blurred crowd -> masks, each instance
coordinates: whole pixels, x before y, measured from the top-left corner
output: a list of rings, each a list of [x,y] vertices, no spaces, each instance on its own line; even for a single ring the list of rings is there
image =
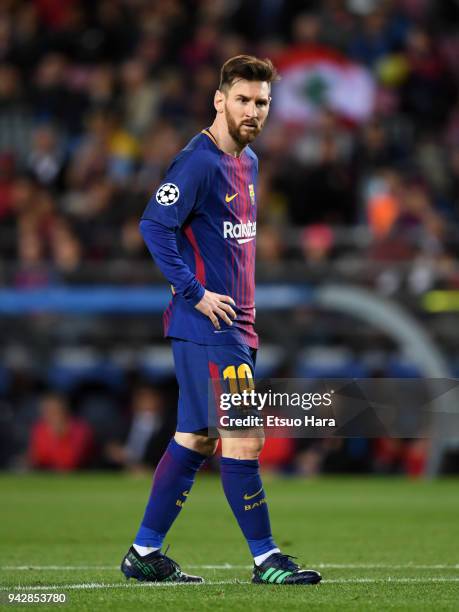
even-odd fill
[[[314,122],[288,123],[276,112],[276,87],[273,93],[273,117],[255,148],[260,157],[258,256],[262,267],[295,259],[314,269],[340,255],[342,228],[365,227],[371,240],[365,242],[365,261],[400,263],[413,260],[423,269],[421,286],[458,286],[459,274],[455,260],[459,222],[459,105],[458,101],[459,9],[455,0],[277,0],[102,0],[96,3],[85,0],[1,0],[0,13],[0,283],[20,288],[67,283],[101,282],[108,277],[107,262],[116,262],[114,277],[121,282],[140,282],[145,280],[132,264],[151,263],[137,230],[139,216],[174,155],[190,138],[213,120],[212,100],[222,62],[232,55],[248,52],[277,59],[288,53],[338,54],[368,71],[374,86],[373,110],[363,121],[347,122],[319,96]]]
[[[138,231],[139,217],[174,156],[196,132],[211,124],[214,112],[212,102],[222,63],[233,55],[248,53],[271,58],[285,78],[273,87],[273,107],[266,129],[253,146],[260,158],[257,240],[258,272],[274,282],[290,278],[317,281],[342,275],[375,287],[389,296],[403,288],[418,296],[432,288],[459,288],[459,6],[457,0],[73,0],[0,0],[0,286],[21,289],[71,284],[149,283],[157,272]],[[75,394],[18,385],[0,396],[0,466],[69,470],[86,467],[142,470],[155,464],[174,427],[175,387],[159,388],[135,381],[117,395],[89,384]],[[269,441],[261,459],[266,467],[305,474],[340,470],[421,473],[425,465],[426,445],[391,441]],[[283,114],[279,88],[288,82],[284,59],[308,56],[358,68],[372,86],[368,113],[355,119],[343,116],[325,94],[318,70],[307,83],[307,97],[315,112],[307,121]],[[17,336],[25,344],[45,345],[44,335],[60,329],[57,318],[33,315]],[[119,324],[93,319],[99,330],[130,329],[147,343],[158,322]],[[66,339],[78,343],[89,322],[71,319],[65,330]]]
[[[66,473],[84,469],[124,470],[132,474],[149,474],[155,468],[175,430],[175,413],[176,397],[172,386],[155,386],[140,380],[131,386],[128,395],[110,393],[108,389],[96,384],[82,386],[69,395],[48,389],[22,395],[14,405],[0,404],[0,467],[20,472],[35,470]],[[365,439],[361,438],[347,439],[332,438],[327,439],[267,438],[259,461],[263,469],[283,474],[294,474],[311,477],[321,473],[352,473],[405,474],[417,478],[425,473],[428,444],[426,440]],[[219,447],[215,456],[206,465],[207,470],[218,470]]]
[[[3,402],[0,432],[1,439],[0,466],[7,467],[20,471],[31,469],[68,472],[80,469],[97,468],[111,469],[124,468],[134,471],[151,470],[158,462],[174,430],[175,418],[174,402],[166,409],[166,395],[165,390],[140,381],[132,385],[128,394],[115,394],[102,385],[93,382],[81,386],[69,394],[49,388],[22,389],[17,395],[14,403]]]

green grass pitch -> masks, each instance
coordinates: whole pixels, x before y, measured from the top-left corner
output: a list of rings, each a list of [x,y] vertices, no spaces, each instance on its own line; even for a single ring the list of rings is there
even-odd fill
[[[168,536],[169,553],[186,570],[203,575],[208,582],[204,585],[143,585],[126,581],[117,568],[136,531],[150,487],[149,479],[114,475],[85,474],[72,476],[32,475],[22,476],[0,475],[0,601],[11,591],[67,593],[68,599],[65,610],[229,610],[233,611],[284,610],[398,610],[459,610],[459,480],[417,481],[377,478],[326,478],[314,480],[286,479],[265,476],[274,535],[284,552],[298,556],[301,562],[322,572],[324,579],[318,586],[302,587],[251,585],[251,558],[225,501],[218,478],[204,474],[199,477],[178,520]],[[58,609],[59,605],[49,606],[41,604],[38,609]]]

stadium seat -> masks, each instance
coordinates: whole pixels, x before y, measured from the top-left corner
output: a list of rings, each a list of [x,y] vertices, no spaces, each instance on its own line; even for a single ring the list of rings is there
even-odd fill
[[[175,371],[172,350],[167,346],[159,345],[146,348],[139,352],[137,364],[139,373],[152,383],[161,383],[175,376]]]
[[[276,376],[282,364],[284,357],[284,352],[280,347],[273,345],[263,344],[257,354],[255,372],[256,378],[261,379]]]
[[[401,356],[391,356],[389,359],[385,368],[385,375],[389,378],[421,378],[423,375],[419,367],[412,362]]]
[[[115,402],[105,394],[96,392],[87,394],[82,400],[79,406],[78,415],[91,425],[99,441],[108,441],[114,439],[120,434],[121,424],[121,420],[118,408]]]
[[[56,353],[48,370],[48,382],[54,387],[63,391],[71,391],[78,385],[88,382],[96,382],[104,384],[112,388],[117,389],[121,388],[124,383],[124,372],[121,368],[90,349],[64,349]]]
[[[319,348],[305,349],[299,356],[295,372],[295,377],[308,378],[365,378],[369,376],[369,370],[367,366],[356,358],[352,351],[339,347],[329,347],[323,348]]]
[[[3,395],[7,393],[9,388],[10,382],[10,376],[9,371],[5,368],[1,366],[0,367],[0,395]]]

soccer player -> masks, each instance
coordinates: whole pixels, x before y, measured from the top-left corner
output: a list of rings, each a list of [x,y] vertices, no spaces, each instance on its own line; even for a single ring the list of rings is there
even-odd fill
[[[270,60],[242,55],[229,59],[222,67],[219,87],[214,96],[215,119],[211,126],[195,136],[173,161],[164,180],[146,207],[140,223],[140,230],[157,265],[171,285],[173,297],[164,315],[165,336],[171,338],[179,391],[177,430],[157,468],[150,496],[142,523],[132,546],[123,560],[121,568],[126,577],[144,581],[203,582],[203,578],[185,574],[177,563],[161,552],[164,538],[189,496],[198,470],[216,450],[217,440],[208,436],[208,379],[238,378],[252,381],[258,340],[255,330],[254,278],[255,258],[257,157],[248,146],[262,130],[269,112],[271,83],[278,77]],[[222,437],[221,478],[226,497],[254,558],[252,583],[299,584],[315,584],[322,579],[318,572],[302,569],[278,548],[272,537],[266,497],[260,477],[258,458],[264,441],[258,434],[251,437]]]

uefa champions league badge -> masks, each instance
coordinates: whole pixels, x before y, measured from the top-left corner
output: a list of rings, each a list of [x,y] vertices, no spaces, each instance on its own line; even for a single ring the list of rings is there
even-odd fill
[[[178,186],[172,183],[165,183],[159,187],[156,193],[156,199],[157,203],[163,206],[169,206],[175,204],[179,198],[180,192]]]

